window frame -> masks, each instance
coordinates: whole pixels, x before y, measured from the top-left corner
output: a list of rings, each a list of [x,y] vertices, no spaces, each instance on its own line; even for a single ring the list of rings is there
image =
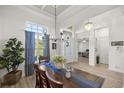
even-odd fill
[[[36,41],[35,41],[36,43],[35,44],[37,44],[37,46],[35,45],[36,54],[34,54],[35,56],[40,56],[41,54],[40,54],[40,50],[41,48],[39,47],[39,42],[40,42],[40,33],[42,35],[43,38],[44,34],[47,34],[48,31],[48,27],[45,26],[43,25],[40,25],[41,24],[33,23],[34,22],[26,21],[26,24],[25,25],[26,25],[25,31],[30,31],[30,32],[34,32],[37,33],[35,35],[38,35],[35,38]],[[35,25],[34,28],[33,25]],[[27,30],[27,29],[30,29],[30,30]],[[41,30],[40,28],[42,28]],[[36,28],[35,27],[36,26]],[[35,30],[37,30],[35,31]],[[29,26],[28,26],[29,25]],[[44,46],[43,46],[44,47]],[[44,49],[44,48],[43,48]],[[39,52],[38,52],[39,51]],[[43,55],[43,54],[42,55]]]

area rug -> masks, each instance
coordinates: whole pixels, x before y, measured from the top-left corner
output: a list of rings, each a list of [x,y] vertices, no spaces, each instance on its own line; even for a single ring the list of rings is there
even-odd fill
[[[73,72],[72,70],[72,73],[71,80],[80,86],[80,87],[85,88],[101,88],[103,84],[105,79],[102,77],[89,73],[81,70],[76,69],[75,68]]]

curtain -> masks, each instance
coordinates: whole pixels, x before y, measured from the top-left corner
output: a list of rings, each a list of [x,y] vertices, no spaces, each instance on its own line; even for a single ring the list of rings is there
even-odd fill
[[[35,47],[35,33],[33,32],[25,31],[25,74],[26,76],[30,76],[30,75],[34,74],[34,66],[33,65],[35,61],[34,53]]]

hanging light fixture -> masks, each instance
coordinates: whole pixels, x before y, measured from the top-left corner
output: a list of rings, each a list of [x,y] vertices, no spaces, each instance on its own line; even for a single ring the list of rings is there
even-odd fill
[[[89,21],[86,23],[85,22],[84,28],[87,30],[85,31],[90,31],[92,29],[93,25],[93,23]]]
[[[55,37],[56,35],[56,19],[57,21],[56,15],[57,17],[56,10],[56,4],[55,7]]]
[[[55,35],[56,37],[56,32],[57,28],[56,23],[57,18],[56,17],[57,16],[56,11],[56,5],[54,5],[55,12],[54,10],[55,14],[55,23],[54,22],[55,28],[54,26],[55,30]],[[57,40],[58,39],[53,36],[52,35],[50,40],[52,40],[56,42]]]
[[[63,34],[64,36],[64,32],[63,29],[61,29],[60,34],[61,37],[60,38],[56,38],[52,36],[51,37],[50,41],[51,40],[52,40],[56,42],[57,40],[61,40],[67,42],[67,40],[65,40]],[[55,14],[55,35],[56,37],[57,27],[57,6],[55,4],[54,6],[55,12],[54,10]]]

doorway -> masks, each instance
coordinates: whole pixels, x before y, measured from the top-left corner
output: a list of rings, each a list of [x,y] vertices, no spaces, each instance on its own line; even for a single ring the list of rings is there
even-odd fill
[[[101,64],[109,65],[108,60],[109,62],[109,28],[105,27],[107,28],[100,28],[95,30],[95,34],[96,46],[96,63],[98,64],[102,63]]]
[[[63,32],[63,38],[62,36],[63,40],[62,38],[62,44],[61,49],[62,47],[61,51],[62,49],[62,55],[66,58],[67,62],[72,62],[73,57],[72,56],[72,51],[73,53],[72,48],[72,32],[70,30],[66,29],[64,29]]]

